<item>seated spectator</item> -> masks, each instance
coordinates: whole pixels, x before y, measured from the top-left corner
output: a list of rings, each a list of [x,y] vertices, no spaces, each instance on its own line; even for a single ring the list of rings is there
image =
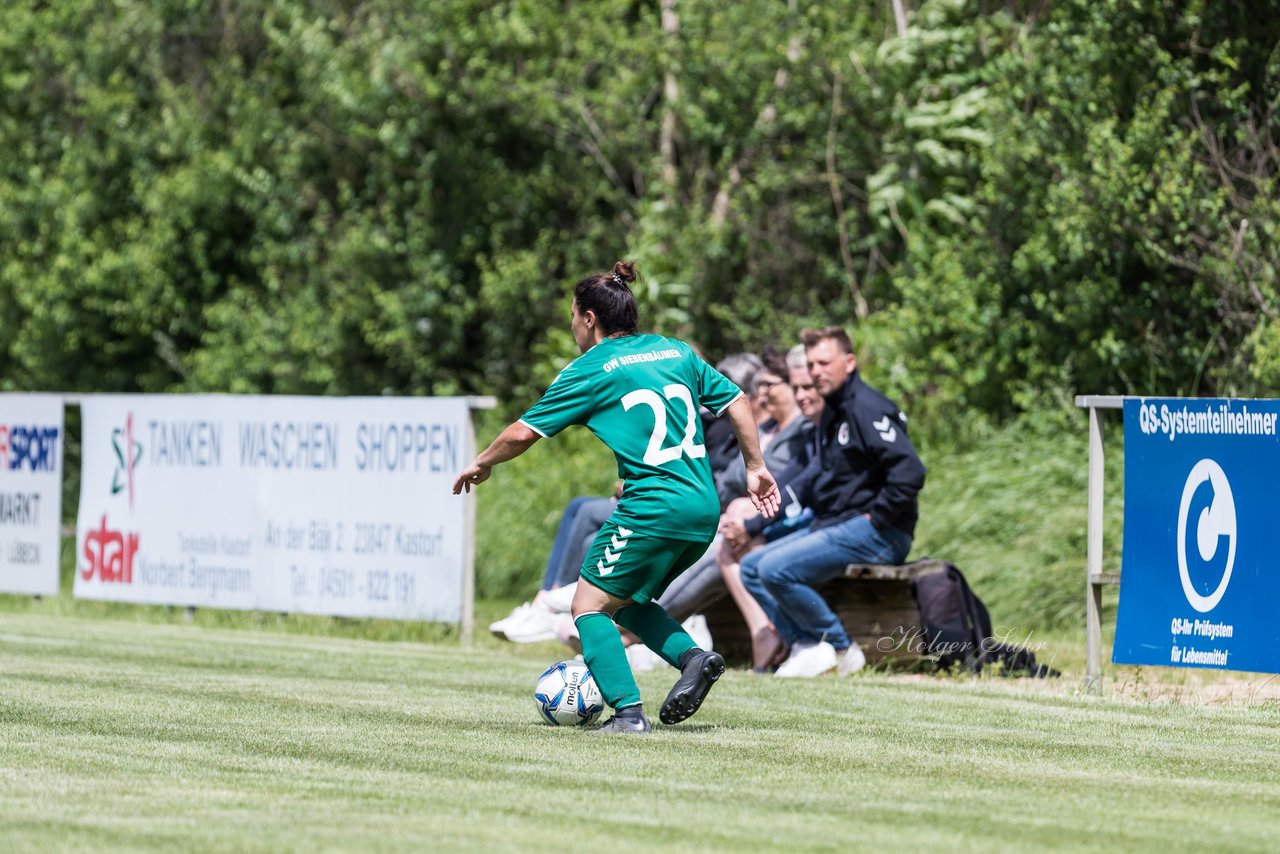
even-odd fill
[[[837,326],[804,333],[803,339],[814,388],[825,402],[816,433],[818,456],[815,476],[796,496],[814,511],[814,520],[806,531],[772,542],[744,556],[740,566],[742,582],[768,616],[792,652],[775,673],[781,677],[810,677],[836,669],[843,675],[861,669],[866,659],[815,587],[839,575],[848,563],[898,564],[908,556],[918,514],[917,496],[925,480],[925,469],[907,435],[906,418],[890,400],[862,382],[849,336]]]
[[[756,414],[760,441],[771,472],[785,468],[798,453],[802,453],[807,438],[813,428],[802,418],[787,384],[786,356],[769,349],[761,365],[752,374],[746,390]],[[746,472],[744,463],[740,457],[728,462],[718,477],[717,483],[722,489],[722,509],[726,509],[731,501],[746,495]],[[775,441],[782,442],[770,452],[769,448]]]
[[[737,441],[727,419],[719,418],[704,410],[701,414],[703,422],[705,446],[722,511],[732,499],[745,495],[745,483],[726,482],[726,473],[734,461],[739,459]],[[715,369],[732,381],[750,398],[753,392],[751,381],[755,374],[763,365],[759,357],[746,351],[728,355],[715,365]],[[758,416],[764,418],[763,413],[758,412]]]
[[[765,356],[765,366],[756,374],[755,387],[768,418],[761,426],[761,442],[767,465],[774,474],[784,497],[784,511],[772,527],[771,536],[766,537],[763,523],[749,499],[739,498],[729,504],[721,518],[722,539],[716,555],[717,564],[726,586],[742,614],[752,639],[754,670],[761,671],[778,662],[787,648],[772,622],[749,592],[743,587],[739,573],[739,560],[747,550],[793,530],[806,518],[792,491],[787,489],[788,481],[808,465],[814,422],[801,408],[789,382],[791,354],[785,359],[775,352]],[[746,535],[745,524],[750,518],[758,527],[751,536]],[[820,407],[809,406],[815,417]],[[799,359],[805,358],[800,347]],[[807,383],[807,369],[802,369]]]

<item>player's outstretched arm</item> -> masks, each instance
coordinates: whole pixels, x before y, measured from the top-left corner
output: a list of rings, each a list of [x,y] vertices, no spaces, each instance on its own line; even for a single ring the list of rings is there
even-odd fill
[[[759,445],[758,434],[750,404],[745,396],[741,396],[732,403],[726,412],[738,441],[746,468],[748,494],[757,510],[768,518],[777,513],[781,505],[780,494],[774,479],[765,466]]]
[[[521,422],[517,421],[505,428],[482,453],[462,470],[454,482],[452,491],[455,495],[460,493],[465,489],[468,493],[472,486],[480,484],[489,478],[493,466],[515,458],[526,451],[540,438],[538,434]]]
[[[778,513],[781,506],[780,494],[776,484],[768,470],[762,466],[757,470],[747,469],[747,486],[748,494],[758,511],[766,518],[770,518]]]

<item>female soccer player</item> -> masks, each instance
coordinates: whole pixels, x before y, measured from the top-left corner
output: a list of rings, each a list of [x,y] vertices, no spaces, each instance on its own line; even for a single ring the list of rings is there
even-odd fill
[[[540,438],[551,437],[572,424],[584,424],[614,452],[625,489],[615,512],[600,531],[584,564],[572,608],[586,663],[615,715],[595,731],[643,734],[651,730],[615,622],[637,635],[648,647],[682,673],[660,709],[659,719],[673,725],[694,714],[725,667],[721,655],[701,649],[656,601],[666,587],[706,551],[716,532],[720,512],[703,441],[700,407],[729,416],[745,462],[749,495],[762,515],[775,514],[780,502],[777,486],[763,463],[751,406],[738,388],[708,365],[684,342],[638,331],[638,307],[629,286],[637,278],[634,263],[617,262],[612,271],[588,276],[575,285],[571,311],[571,329],[582,355],[561,372],[541,399],[458,474],[452,489],[455,495],[487,480],[496,465],[521,455]]]

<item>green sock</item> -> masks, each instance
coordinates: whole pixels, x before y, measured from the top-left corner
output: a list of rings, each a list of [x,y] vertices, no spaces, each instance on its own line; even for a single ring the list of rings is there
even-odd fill
[[[639,637],[646,646],[675,668],[680,669],[679,661],[682,655],[689,650],[696,648],[696,644],[686,631],[655,601],[643,605],[631,604],[619,609],[615,616],[616,622]]]
[[[590,612],[576,618],[575,623],[582,643],[584,660],[595,679],[606,702],[615,710],[641,703],[640,693],[632,674],[618,630],[609,616],[601,612]]]

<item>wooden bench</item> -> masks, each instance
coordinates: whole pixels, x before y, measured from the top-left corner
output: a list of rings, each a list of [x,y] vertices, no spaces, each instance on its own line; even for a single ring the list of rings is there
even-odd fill
[[[912,594],[911,581],[917,576],[944,570],[947,564],[942,560],[926,559],[903,565],[850,564],[842,575],[819,587],[818,591],[838,615],[850,637],[860,644],[870,665],[890,659],[896,664],[918,663],[923,656],[923,640],[917,606]],[[737,606],[727,592],[700,610],[706,619],[715,649],[723,655],[731,666],[751,666],[751,638]]]

